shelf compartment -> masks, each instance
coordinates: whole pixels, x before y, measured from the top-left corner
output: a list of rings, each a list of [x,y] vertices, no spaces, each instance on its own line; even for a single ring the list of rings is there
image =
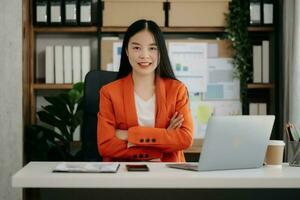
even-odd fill
[[[224,32],[226,28],[222,27],[161,27],[162,32],[167,33],[195,33],[212,32]],[[128,27],[102,27],[101,30],[101,32],[106,33],[114,32],[119,33],[125,33]]]
[[[162,32],[167,33],[204,33],[217,32],[221,33],[225,32],[225,27],[161,27]],[[125,33],[128,27],[101,27],[101,32],[105,33],[109,33],[113,32],[118,33]],[[248,31],[251,32],[271,32],[274,30],[273,27],[248,27]]]
[[[40,83],[36,83],[32,85],[32,89],[35,90],[67,90],[72,88],[73,86],[73,84],[50,84]]]
[[[255,27],[250,26],[249,28],[248,26],[248,31],[251,32],[270,32],[274,31],[274,28],[270,26],[263,26],[259,27],[253,26]]]
[[[33,30],[36,33],[96,33],[97,31],[97,27],[95,26],[77,27],[67,27],[63,26],[65,27],[34,27]]]
[[[275,86],[273,84],[269,83],[250,83],[252,84],[247,84],[247,89],[271,89]]]

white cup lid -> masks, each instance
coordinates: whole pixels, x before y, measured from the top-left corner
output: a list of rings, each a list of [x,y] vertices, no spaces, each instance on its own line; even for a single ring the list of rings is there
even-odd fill
[[[281,140],[269,140],[269,145],[285,145],[285,143]]]

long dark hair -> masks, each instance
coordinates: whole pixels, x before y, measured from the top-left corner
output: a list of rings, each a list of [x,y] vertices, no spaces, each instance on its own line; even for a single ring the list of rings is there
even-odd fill
[[[146,29],[147,30],[153,34],[159,53],[159,62],[157,67],[155,70],[156,74],[163,78],[167,78],[176,79],[176,78],[172,69],[167,50],[164,37],[158,25],[154,22],[150,20],[149,20],[142,19],[135,22],[129,26],[124,36],[122,49],[121,56],[120,66],[117,78],[119,79],[125,77],[132,71],[132,67],[129,62],[128,57],[126,53],[126,49],[128,48],[128,44],[131,37],[137,33],[141,31]]]

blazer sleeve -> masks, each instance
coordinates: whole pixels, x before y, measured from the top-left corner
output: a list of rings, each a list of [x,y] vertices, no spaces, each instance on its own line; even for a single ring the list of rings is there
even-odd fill
[[[99,153],[103,157],[117,158],[128,160],[149,160],[162,157],[161,151],[148,147],[135,147],[127,148],[127,142],[116,137],[115,133],[116,127],[116,123],[115,114],[109,92],[103,86],[100,92],[100,100],[98,116],[97,131],[97,144]]]
[[[189,106],[189,101],[187,91],[185,86],[181,85],[177,96],[176,103],[176,111],[183,115],[184,121],[181,127],[170,131],[165,128],[157,128],[143,127],[137,126],[129,128],[128,133],[128,141],[138,146],[150,146],[155,147],[165,152],[172,152],[181,150],[186,149],[192,145],[193,139],[193,122],[192,117]]]

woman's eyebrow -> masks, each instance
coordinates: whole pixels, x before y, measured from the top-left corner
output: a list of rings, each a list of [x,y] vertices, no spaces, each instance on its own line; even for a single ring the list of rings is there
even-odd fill
[[[132,45],[142,45],[136,42],[131,42]]]
[[[141,47],[141,44],[137,42],[131,42],[132,45],[140,45]],[[157,46],[157,44],[156,43],[152,43],[147,46]]]

